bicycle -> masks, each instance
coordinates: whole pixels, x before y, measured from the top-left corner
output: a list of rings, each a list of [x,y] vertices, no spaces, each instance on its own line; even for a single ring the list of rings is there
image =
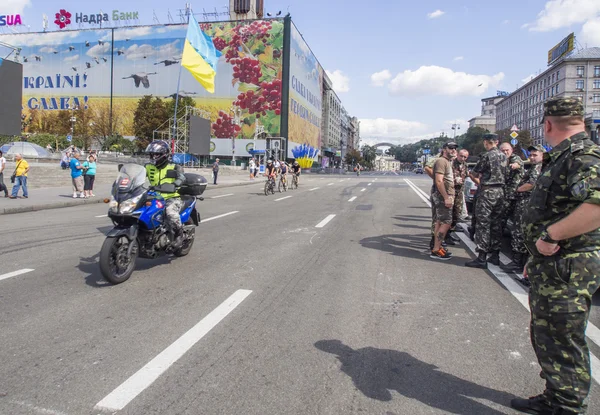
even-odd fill
[[[297,189],[298,187],[298,175],[296,174],[294,174],[291,186],[292,189]]]
[[[278,183],[278,190],[281,194],[282,190],[287,192],[287,182],[285,179],[285,175],[281,174],[280,177],[280,179]]]
[[[274,194],[275,192],[275,180],[271,177],[269,177],[265,183],[264,192],[266,197],[269,193]]]

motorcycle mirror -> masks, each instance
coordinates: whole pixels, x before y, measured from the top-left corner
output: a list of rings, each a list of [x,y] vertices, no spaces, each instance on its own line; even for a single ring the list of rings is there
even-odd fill
[[[120,172],[123,166],[122,162],[121,164],[118,164],[118,171]]]

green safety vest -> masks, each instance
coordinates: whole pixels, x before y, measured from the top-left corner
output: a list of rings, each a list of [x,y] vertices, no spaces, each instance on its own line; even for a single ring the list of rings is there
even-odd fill
[[[145,166],[148,178],[151,186],[157,186],[163,184],[168,184],[173,183],[177,180],[173,178],[167,178],[166,175],[168,170],[176,170],[176,164],[169,164],[162,169],[158,169],[155,165],[151,164],[146,164]],[[176,192],[172,193],[164,193],[160,192],[161,195],[165,200],[176,197],[180,197],[179,193]]]

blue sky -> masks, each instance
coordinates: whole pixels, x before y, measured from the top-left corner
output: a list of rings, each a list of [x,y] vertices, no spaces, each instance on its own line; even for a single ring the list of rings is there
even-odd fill
[[[480,113],[480,98],[495,95],[496,90],[512,91],[529,76],[546,67],[547,51],[573,30],[576,34],[579,47],[600,46],[600,0],[505,1],[501,2],[423,0],[418,2],[373,0],[369,1],[315,0],[265,0],[265,8],[271,12],[288,11],[324,68],[330,73],[339,96],[347,110],[361,119],[362,135],[365,142],[388,141],[404,143],[443,131],[451,135],[451,123],[458,121],[464,131],[468,119]],[[31,26],[32,31],[41,30],[42,13],[50,15],[50,28],[54,30],[53,16],[60,8],[89,14],[99,12],[88,3],[70,0],[3,0],[0,14],[22,12],[23,24]],[[139,11],[139,24],[153,24],[153,9],[161,23],[168,23],[165,1],[153,0],[119,2],[107,0],[102,2],[102,11]],[[194,12],[199,13],[203,9],[225,11],[226,0],[191,1]],[[185,1],[169,3],[171,13],[177,22],[178,9],[184,7]]]

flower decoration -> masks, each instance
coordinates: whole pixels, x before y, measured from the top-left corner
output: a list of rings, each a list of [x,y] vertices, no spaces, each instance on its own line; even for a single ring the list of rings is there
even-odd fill
[[[59,26],[60,29],[64,29],[66,26],[71,24],[71,13],[63,9],[62,8],[59,12],[59,13],[54,14],[56,19],[54,23]]]

